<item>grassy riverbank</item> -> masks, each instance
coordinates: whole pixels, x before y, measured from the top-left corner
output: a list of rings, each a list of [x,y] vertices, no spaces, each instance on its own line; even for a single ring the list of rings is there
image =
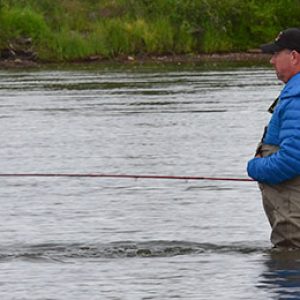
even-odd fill
[[[192,0],[99,0],[0,0],[0,40],[1,58],[8,58],[21,56],[44,61],[71,61],[83,59],[90,59],[113,58],[123,56],[136,56],[211,53],[248,51],[250,49],[257,48],[259,44],[272,40],[281,29],[293,26],[300,26],[300,6],[298,0],[267,0],[263,2],[259,0]]]

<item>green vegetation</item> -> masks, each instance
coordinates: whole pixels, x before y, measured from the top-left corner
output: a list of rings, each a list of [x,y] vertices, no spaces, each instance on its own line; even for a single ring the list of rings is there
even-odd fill
[[[121,55],[167,54],[206,53],[219,52],[242,51],[258,47],[259,44],[272,40],[280,30],[289,27],[300,27],[300,4],[299,0],[180,0],[47,0],[0,0],[0,49],[6,49],[18,44],[20,39],[30,39],[30,46],[38,55],[40,60],[65,61],[81,59],[91,56],[114,57]]]

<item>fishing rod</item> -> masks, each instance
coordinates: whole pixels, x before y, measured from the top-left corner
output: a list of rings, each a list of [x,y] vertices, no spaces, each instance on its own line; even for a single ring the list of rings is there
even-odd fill
[[[92,173],[0,173],[0,177],[62,177],[85,178],[112,178],[145,179],[159,179],[164,180],[162,179],[177,180],[197,180],[220,181],[233,181],[250,182],[254,182],[255,180],[248,178],[243,178],[221,177],[216,177],[194,176],[182,176],[160,175],[148,175],[126,174],[114,174]]]

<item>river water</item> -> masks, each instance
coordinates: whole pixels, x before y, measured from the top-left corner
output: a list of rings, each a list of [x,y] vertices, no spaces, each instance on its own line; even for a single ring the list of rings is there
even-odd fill
[[[300,253],[273,252],[269,240],[270,229],[263,211],[259,192],[254,182],[188,181],[173,180],[98,178],[31,178],[15,177],[0,179],[1,208],[0,261],[0,299],[33,300],[126,299],[300,299]],[[1,173],[95,173],[233,177],[246,178],[246,162],[252,157],[264,126],[270,117],[266,110],[282,88],[271,69],[264,67],[230,67],[172,66],[159,66],[124,67],[108,66],[65,69],[18,71],[0,71]]]

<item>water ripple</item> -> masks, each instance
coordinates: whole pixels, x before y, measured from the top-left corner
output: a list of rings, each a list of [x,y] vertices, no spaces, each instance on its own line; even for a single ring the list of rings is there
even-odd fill
[[[50,260],[63,261],[64,259],[95,258],[119,258],[142,257],[168,257],[182,255],[194,255],[206,253],[241,254],[248,254],[258,252],[265,252],[268,248],[261,246],[245,244],[236,244],[220,245],[208,243],[201,243],[182,241],[154,241],[145,242],[125,241],[121,241],[104,244],[54,244],[42,244],[10,247],[7,249],[0,250],[0,260],[3,262],[10,260],[20,259],[25,260]]]

